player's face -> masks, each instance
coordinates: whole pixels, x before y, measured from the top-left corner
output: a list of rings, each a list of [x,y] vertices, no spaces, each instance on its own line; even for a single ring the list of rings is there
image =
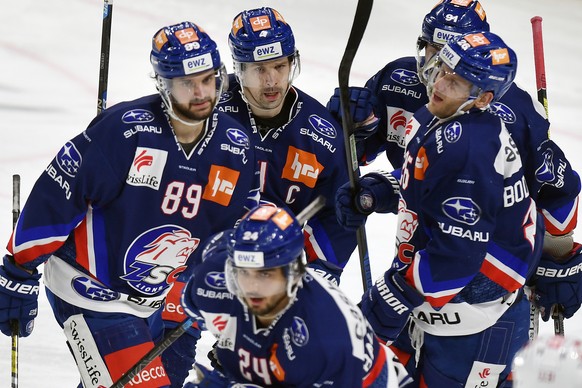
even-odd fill
[[[284,274],[283,269],[279,268],[263,269],[237,269],[237,280],[243,299],[251,313],[259,317],[270,317],[276,314],[287,306],[289,299],[287,292],[287,279]]]
[[[251,106],[255,106],[263,110],[273,110],[281,107],[289,87],[289,80],[291,69],[290,58],[280,58],[274,60],[262,62],[250,63],[244,65],[244,69],[241,75],[241,80],[244,88],[245,98],[250,102]]]
[[[184,119],[196,121],[199,120],[204,120],[209,117],[216,103],[217,78],[214,70],[208,71],[183,77],[171,78],[170,95],[174,112]]]
[[[459,107],[469,99],[472,87],[471,83],[455,73],[447,65],[441,65],[440,69],[435,69],[437,72],[432,83],[429,87],[431,91],[429,102],[427,106],[430,112],[434,115],[440,118],[446,118],[456,113]]]

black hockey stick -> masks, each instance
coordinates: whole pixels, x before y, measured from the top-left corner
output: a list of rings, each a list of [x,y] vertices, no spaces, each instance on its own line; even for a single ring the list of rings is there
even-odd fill
[[[103,9],[103,18],[101,42],[100,63],[100,68],[98,89],[97,110],[97,114],[100,114],[106,108],[107,98],[108,72],[109,66],[110,42],[112,20],[113,4],[113,0],[104,0]]]
[[[110,388],[122,388],[128,383],[150,363],[157,357],[160,355],[188,330],[194,322],[193,318],[188,318],[182,322],[179,326],[170,331],[161,342],[157,344],[116,381]],[[296,218],[299,224],[302,225],[320,210],[324,207],[326,200],[321,194],[299,213]]]
[[[532,27],[534,54],[534,58],[536,78],[536,84],[538,101],[544,106],[546,117],[548,117],[548,108],[547,89],[545,65],[545,59],[543,45],[542,22],[542,17],[538,16],[534,16],[531,20]],[[552,307],[551,315],[554,322],[554,333],[557,335],[564,335],[564,324],[563,307],[557,304]]]
[[[19,341],[19,325],[17,319],[10,322],[11,328],[11,388],[18,388],[18,363]],[[14,230],[20,214],[20,176],[16,173],[13,177],[13,199],[12,222],[13,230]]]
[[[353,124],[349,109],[349,76],[354,58],[363,36],[372,10],[373,0],[359,0],[356,10],[352,27],[344,53],[340,63],[338,74],[340,94],[340,100],[342,112],[342,123],[344,138],[346,156],[348,163],[348,172],[350,185],[353,195],[357,192],[359,173],[359,167],[353,130]],[[364,292],[372,286],[371,273],[367,243],[366,238],[365,226],[363,225],[357,229],[357,241]]]

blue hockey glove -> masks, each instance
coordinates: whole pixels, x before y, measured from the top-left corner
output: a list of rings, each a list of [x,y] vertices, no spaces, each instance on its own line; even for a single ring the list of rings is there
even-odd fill
[[[195,382],[188,381],[184,384],[183,388],[225,388],[231,386],[229,380],[220,372],[216,370],[211,370],[204,366],[200,364],[194,364]]]
[[[352,120],[354,124],[354,134],[356,142],[363,140],[375,133],[377,129],[378,119],[373,114],[373,108],[376,102],[376,99],[371,90],[364,87],[349,87],[349,107]],[[339,88],[335,88],[334,92],[327,104],[327,108],[338,122],[342,123],[342,112],[340,98],[340,92]]]
[[[170,380],[172,388],[181,388],[187,375],[195,361],[196,351],[196,345],[201,336],[200,330],[191,327],[183,334],[162,353],[161,357],[166,373]],[[164,323],[166,331],[171,330],[179,324],[165,321]]]
[[[385,213],[391,212],[396,213],[397,211],[400,191],[397,177],[401,171],[399,169],[392,173],[384,172],[374,172],[367,174],[360,178],[359,185],[359,190],[353,198],[349,182],[339,187],[336,193],[336,200],[335,204],[336,216],[338,223],[348,230],[356,230],[365,223],[368,215],[374,212]]]
[[[549,255],[542,255],[542,256],[534,277],[534,302],[539,307],[541,316],[544,321],[548,321],[551,316],[552,307],[556,304],[563,306],[563,314],[565,318],[571,318],[580,307],[582,302],[582,245],[575,243],[575,248],[570,257],[565,260],[557,261]]]
[[[11,329],[10,324],[13,320],[18,321],[19,337],[26,337],[31,334],[34,326],[34,320],[38,312],[38,308],[39,280],[41,276],[37,270],[32,274],[23,269],[17,267],[11,255],[5,255],[3,259],[3,265],[0,266],[0,331],[7,336],[11,336]]]
[[[396,339],[406,324],[413,309],[424,302],[424,298],[418,291],[408,284],[396,269],[390,268],[372,287],[365,292],[360,303],[360,307],[364,315],[368,320],[377,336],[382,340],[390,344]]]

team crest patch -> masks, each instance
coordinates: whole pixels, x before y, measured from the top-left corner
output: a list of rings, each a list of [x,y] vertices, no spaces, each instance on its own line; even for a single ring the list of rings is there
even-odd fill
[[[306,345],[309,341],[309,331],[303,319],[299,317],[294,317],[293,320],[292,325],[290,329],[291,339],[293,343],[297,346],[301,347]]]
[[[454,143],[458,141],[462,134],[462,126],[458,121],[454,121],[456,122],[451,123],[444,128],[443,135],[444,139],[449,143]]]
[[[141,124],[151,122],[154,120],[154,116],[152,112],[144,109],[134,109],[124,113],[122,117],[122,122],[128,124],[140,123]]]
[[[177,225],[164,225],[144,232],[134,240],[128,249],[124,259],[125,275],[120,278],[125,280],[131,287],[146,295],[155,295],[167,288],[175,281],[178,274],[184,270],[187,259],[199,244],[200,239],[192,237],[189,231]]]
[[[69,141],[61,148],[56,157],[59,168],[67,175],[71,177],[75,176],[82,162],[82,156],[73,143]]]

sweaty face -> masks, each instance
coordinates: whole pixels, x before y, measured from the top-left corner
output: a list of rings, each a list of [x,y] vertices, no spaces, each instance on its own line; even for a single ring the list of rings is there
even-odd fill
[[[236,268],[236,279],[241,292],[241,296],[251,313],[259,317],[270,317],[275,315],[288,305],[289,299],[287,295],[287,279],[284,274],[283,269],[279,268],[263,269],[254,269]]]
[[[244,64],[244,68],[240,75],[241,82],[244,89],[245,97],[251,105],[263,110],[273,110],[281,107],[289,87],[289,81],[291,69],[291,64],[289,58],[281,58],[269,61]]]
[[[446,118],[451,116],[456,113],[459,108],[463,104],[468,100],[471,94],[472,87],[472,83],[466,80],[451,70],[448,66],[443,64],[438,68],[434,69],[434,73],[429,81],[428,90],[430,91],[428,107],[429,111],[434,115],[440,118]]]
[[[214,70],[210,70],[205,72],[188,76],[175,78],[168,80],[169,86],[169,97],[171,101],[174,112],[183,119],[194,121],[200,120],[201,121],[209,117],[216,103],[217,78]]]

